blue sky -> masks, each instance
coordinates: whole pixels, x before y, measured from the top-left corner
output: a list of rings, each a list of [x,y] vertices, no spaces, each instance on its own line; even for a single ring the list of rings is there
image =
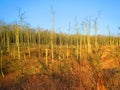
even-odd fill
[[[6,21],[4,22],[9,23],[18,22],[19,18],[18,17],[18,10],[20,7],[22,11],[25,12],[25,17],[24,21],[30,24],[32,28],[33,27],[37,27],[39,26],[42,28],[47,29],[51,29],[52,23],[51,25],[52,20],[51,11],[50,5],[51,7],[51,4],[54,9],[55,13],[55,31],[57,32],[61,31],[64,32],[68,32],[68,26],[70,22],[71,24],[71,29],[70,33],[75,32],[74,30],[75,26],[75,17],[77,17],[78,24],[80,29],[79,29],[81,32],[81,24],[84,20],[84,22],[91,17],[91,34],[94,34],[93,27],[93,22],[94,20],[97,16],[99,11],[101,11],[100,17],[98,19],[98,26],[99,34],[108,34],[107,26],[109,25],[112,35],[120,33],[120,29],[119,31],[118,28],[120,25],[120,10],[119,12],[120,6],[120,0],[0,0],[0,19]]]

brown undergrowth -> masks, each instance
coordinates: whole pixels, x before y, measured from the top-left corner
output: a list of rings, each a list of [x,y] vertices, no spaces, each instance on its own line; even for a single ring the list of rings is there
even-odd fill
[[[111,47],[107,46],[103,46],[98,49],[98,51],[92,51],[91,54],[86,53],[86,51],[82,50],[85,53],[82,53],[82,57],[78,59],[77,59],[75,54],[75,50],[71,48],[69,50],[71,54],[69,56],[67,60],[66,53],[67,52],[63,49],[60,51],[63,53],[59,53],[60,48],[56,48],[54,52],[55,55],[54,60],[54,64],[51,63],[51,53],[50,55],[51,50],[49,48],[48,51],[48,66],[46,66],[45,61],[46,57],[45,53],[45,49],[46,48],[42,47],[39,49],[35,48],[30,50],[31,55],[30,58],[26,50],[22,51],[21,49],[21,54],[22,64],[21,61],[17,59],[13,59],[13,58],[12,54],[8,54],[4,53],[3,56],[3,67],[2,69],[5,75],[5,77],[0,76],[0,90],[50,90],[120,90],[120,62],[120,55],[119,57],[120,52],[120,48],[115,46]]]

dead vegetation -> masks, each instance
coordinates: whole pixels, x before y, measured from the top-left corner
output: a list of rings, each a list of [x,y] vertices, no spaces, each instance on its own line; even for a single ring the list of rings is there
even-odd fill
[[[70,56],[68,60],[67,57],[68,56],[64,56],[65,50],[63,54],[64,55],[56,56],[59,55],[59,48],[54,52],[55,56],[54,60],[54,68],[52,63],[51,62],[51,55],[49,52],[51,52],[48,48],[48,65],[47,67],[45,62],[46,58],[45,48],[43,47],[40,48],[41,53],[39,55],[39,51],[37,48],[29,50],[32,56],[30,58],[28,53],[27,55],[25,48],[23,52],[21,49],[21,58],[23,61],[22,65],[20,59],[13,59],[13,55],[12,57],[11,54],[3,54],[2,58],[3,58],[4,61],[2,70],[5,76],[3,79],[1,75],[0,78],[0,89],[10,89],[14,90],[16,89],[31,90],[35,89],[44,90],[119,90],[120,88],[120,81],[119,83],[120,77],[119,57],[117,58],[116,56],[118,52],[116,52],[116,47],[112,47],[106,46],[105,47],[101,47],[97,53],[97,54],[99,58],[97,60],[96,55],[94,52],[90,54],[84,53],[84,55],[83,56],[87,57],[87,59],[83,57],[84,58],[82,58],[78,61],[76,56],[74,55],[75,51],[72,51],[72,49],[68,49],[71,51],[71,58]],[[120,48],[117,48],[119,51],[120,51]],[[22,72],[20,71],[23,70]]]

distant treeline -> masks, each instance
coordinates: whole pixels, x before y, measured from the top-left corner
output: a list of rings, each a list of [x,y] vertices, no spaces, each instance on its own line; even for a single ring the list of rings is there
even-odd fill
[[[69,47],[71,45],[76,45],[78,39],[78,42],[82,41],[81,42],[82,45],[87,44],[88,36],[88,34],[85,35],[81,34],[67,34],[60,32],[62,33],[55,33],[55,32],[52,34],[51,31],[52,30],[44,30],[39,27],[36,29],[34,29],[27,25],[25,27],[25,25],[21,27],[20,25],[16,24],[11,24],[7,25],[3,24],[0,24],[0,46],[4,45],[5,47],[9,41],[9,44],[14,44],[16,41],[16,27],[18,30],[19,42],[20,44],[24,44],[28,42],[29,39],[30,46],[32,44],[37,45],[35,44],[46,45],[50,45],[51,41],[51,34],[52,36],[53,34],[53,41],[54,45],[67,45],[68,43]],[[116,36],[109,36],[101,35],[97,35],[97,41],[98,45],[110,45],[108,44],[115,45],[120,45],[120,37]],[[95,41],[95,35],[91,36],[90,37],[90,41],[89,41],[94,47]],[[78,43],[79,45],[81,44],[79,43]]]

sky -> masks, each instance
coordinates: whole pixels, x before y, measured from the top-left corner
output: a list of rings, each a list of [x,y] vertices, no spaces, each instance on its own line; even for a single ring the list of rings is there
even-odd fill
[[[43,29],[48,29],[49,31],[52,27],[52,19],[51,6],[52,6],[55,12],[54,21],[54,27],[56,32],[72,33],[75,33],[75,23],[76,25],[75,17],[76,17],[78,24],[79,29],[79,33],[83,33],[82,32],[81,26],[82,22],[87,22],[85,21],[90,20],[91,22],[91,34],[94,34],[93,26],[95,18],[97,17],[99,12],[101,12],[97,20],[98,30],[98,34],[107,35],[108,33],[108,25],[110,29],[112,35],[117,35],[120,31],[118,28],[119,27],[120,27],[120,4],[120,0],[0,0],[0,20],[2,20],[6,22],[7,23],[12,23],[17,22],[19,21],[18,12],[20,8],[22,13],[23,11],[24,13],[24,23],[28,23],[31,27],[37,28],[38,26]],[[69,25],[70,23],[70,31],[68,32]]]

